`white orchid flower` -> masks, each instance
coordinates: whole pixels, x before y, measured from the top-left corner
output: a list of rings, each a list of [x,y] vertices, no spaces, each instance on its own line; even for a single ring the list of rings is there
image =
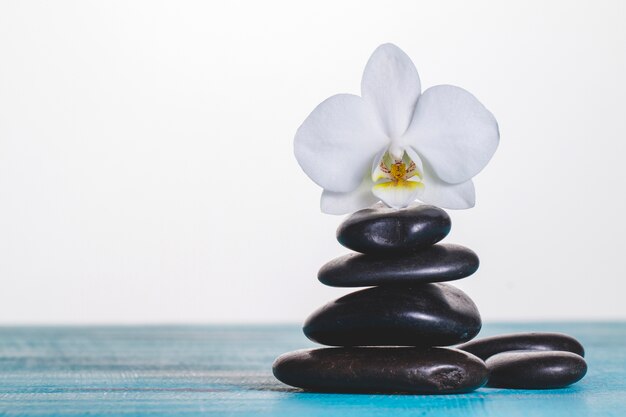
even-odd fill
[[[472,178],[484,168],[496,150],[499,140],[498,125],[493,115],[470,93],[458,87],[447,85],[434,86],[421,93],[420,79],[413,63],[403,51],[393,44],[385,44],[378,47],[367,62],[361,81],[361,95],[339,94],[329,98],[317,106],[298,129],[294,142],[295,155],[304,172],[316,183],[322,187],[321,210],[330,214],[345,214],[371,205],[380,200],[392,208],[404,208],[417,199],[425,203],[451,209],[462,209],[474,207],[475,193]]]

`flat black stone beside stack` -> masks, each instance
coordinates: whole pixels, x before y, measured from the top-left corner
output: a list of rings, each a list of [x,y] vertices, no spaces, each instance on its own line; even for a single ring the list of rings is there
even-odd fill
[[[274,361],[273,372],[277,379],[289,385],[309,390],[324,392],[389,392],[424,394],[444,394],[470,392],[488,383],[493,387],[516,388],[554,388],[568,385],[580,379],[586,371],[582,347],[574,338],[559,334],[524,334],[508,335],[469,342],[481,330],[481,317],[473,301],[462,290],[443,282],[466,278],[478,270],[479,260],[473,251],[460,245],[438,244],[450,232],[451,222],[446,212],[434,206],[417,205],[398,211],[378,204],[350,215],[338,228],[337,239],[344,246],[357,252],[334,259],[320,269],[318,277],[323,284],[338,287],[371,287],[348,294],[321,307],[306,320],[303,331],[311,341],[333,347],[297,351],[284,354]]]

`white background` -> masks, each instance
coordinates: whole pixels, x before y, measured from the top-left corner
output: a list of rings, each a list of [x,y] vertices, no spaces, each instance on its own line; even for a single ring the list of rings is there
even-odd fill
[[[319,213],[319,189],[301,172],[292,154],[293,133],[312,109],[325,98],[339,92],[359,93],[360,75],[371,52],[382,42],[395,42],[413,58],[425,87],[448,82],[470,90],[498,117],[502,143],[490,165],[476,179],[477,207],[452,213],[453,231],[446,241],[464,244],[479,253],[482,266],[476,275],[456,283],[470,294],[487,320],[582,319],[626,319],[624,271],[626,116],[626,5],[619,1],[536,1],[494,2],[340,1],[159,2],[1,1],[0,11],[0,323],[299,322],[321,304],[348,291],[324,287],[315,280],[318,268],[326,261],[347,251],[334,241],[335,230],[342,218]]]

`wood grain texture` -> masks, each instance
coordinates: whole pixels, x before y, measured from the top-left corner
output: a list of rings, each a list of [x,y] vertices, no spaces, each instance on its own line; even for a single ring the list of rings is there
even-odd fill
[[[582,381],[567,389],[542,391],[507,390],[483,388],[471,394],[440,396],[315,394],[292,389],[275,380],[271,373],[271,365],[275,357],[286,351],[313,346],[303,336],[298,326],[166,326],[130,327],[0,327],[0,416],[114,416],[202,416],[213,415],[236,416],[415,416],[551,416],[624,416],[626,407],[626,323],[520,323],[515,324],[486,324],[479,337],[514,331],[557,331],[569,333],[580,340],[586,348],[589,372]]]

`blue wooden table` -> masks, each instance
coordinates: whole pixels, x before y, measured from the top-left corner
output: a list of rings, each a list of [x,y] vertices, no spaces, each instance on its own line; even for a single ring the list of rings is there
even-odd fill
[[[85,415],[96,416],[205,416],[209,415],[242,416],[405,416],[493,416],[504,417],[527,416],[626,416],[626,323],[529,323],[524,324],[486,324],[480,336],[516,331],[559,331],[568,333],[579,339],[586,347],[589,372],[581,382],[562,390],[536,391],[490,389],[484,388],[470,394],[443,396],[314,394],[302,392],[283,385],[272,377],[271,364],[277,355],[290,350],[312,346],[303,336],[298,326],[164,326],[140,327],[0,327],[0,416],[28,415],[37,416]]]

